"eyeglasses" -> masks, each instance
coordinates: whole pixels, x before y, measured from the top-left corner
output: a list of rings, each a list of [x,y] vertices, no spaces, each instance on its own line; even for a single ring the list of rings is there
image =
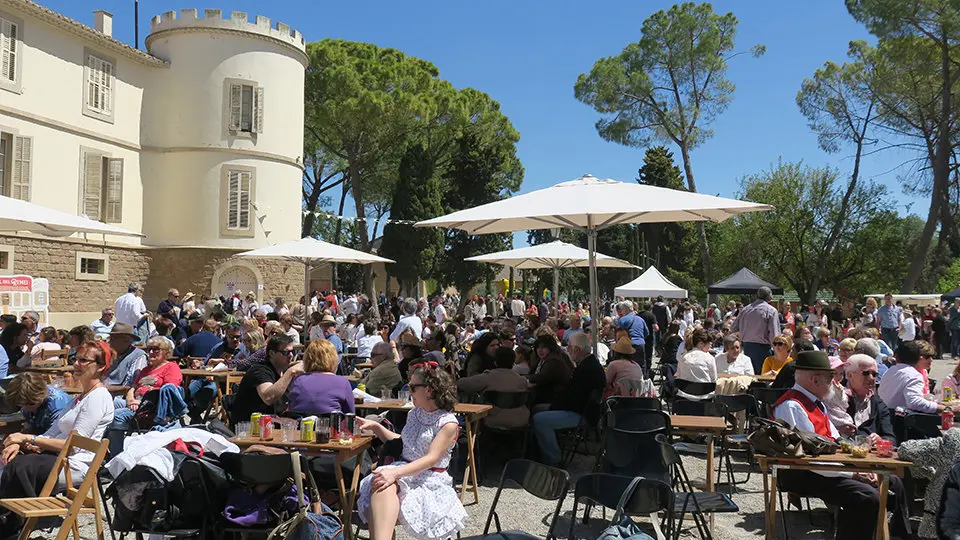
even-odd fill
[[[75,360],[75,364],[87,365],[93,363],[97,362],[96,361],[95,359],[90,359],[78,357]]]
[[[292,350],[281,350],[283,351],[278,351],[279,353],[284,355],[285,356],[290,356],[295,352]]]
[[[861,372],[862,376],[866,377],[867,376],[872,376],[875,378],[879,376],[879,375],[878,371],[869,370],[865,370]]]
[[[924,359],[932,359],[934,355],[930,354],[921,354],[920,357]]]
[[[149,346],[151,347],[146,347],[145,350],[148,353],[154,353],[158,352],[162,349],[161,348],[157,346]]]
[[[408,385],[411,392],[415,391],[419,388],[425,387],[427,386],[426,384],[412,383]]]
[[[779,347],[786,346],[786,343],[782,342],[776,342],[773,344],[775,347]]]
[[[229,339],[235,340],[240,339],[241,336],[239,335],[227,335],[226,338]]]

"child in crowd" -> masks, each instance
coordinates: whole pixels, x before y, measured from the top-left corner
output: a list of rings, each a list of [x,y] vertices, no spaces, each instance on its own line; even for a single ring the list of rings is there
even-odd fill
[[[432,363],[411,365],[409,386],[413,407],[401,434],[394,433],[375,421],[357,418],[359,428],[373,432],[382,441],[402,438],[403,453],[399,461],[379,467],[360,483],[358,508],[361,519],[369,523],[370,540],[388,540],[393,537],[395,525],[399,522],[410,536],[423,540],[444,539],[454,535],[463,528],[467,515],[453,487],[453,481],[447,470],[459,433],[459,424],[453,412],[456,401],[456,387],[451,376]]]

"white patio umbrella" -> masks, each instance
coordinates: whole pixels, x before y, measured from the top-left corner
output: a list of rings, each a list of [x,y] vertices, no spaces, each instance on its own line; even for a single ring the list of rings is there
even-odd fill
[[[659,272],[656,267],[650,266],[646,271],[637,278],[630,282],[615,288],[614,295],[628,297],[652,297],[662,296],[668,298],[686,298],[688,295],[686,290],[679,287],[673,283]]]
[[[311,267],[326,263],[339,263],[370,264],[378,262],[387,263],[394,263],[395,261],[364,252],[322,241],[314,238],[306,237],[298,240],[281,243],[266,247],[240,253],[234,256],[238,257],[277,258],[304,264],[305,268],[304,296],[305,300],[305,316],[309,316],[310,302],[310,277]]]
[[[14,198],[0,196],[0,231],[9,232],[32,232],[55,237],[67,236],[74,233],[92,233],[139,237],[144,235],[84,217],[75,215]]]
[[[589,267],[589,251],[580,247],[559,240],[553,242],[466,258],[465,260],[510,266],[520,270],[529,269],[554,269],[553,293],[559,300],[559,269],[575,267]],[[597,267],[638,268],[628,262],[602,254],[596,253],[596,263]]]
[[[770,210],[773,206],[702,194],[632,183],[627,183],[585,175],[577,179],[503,200],[490,203],[420,222],[415,225],[461,229],[471,234],[486,234],[561,227],[586,231],[588,240],[590,279],[591,315],[597,316],[596,239],[597,231],[619,224],[660,222],[709,221],[721,222],[732,216],[750,212]],[[598,331],[596,324],[592,326],[593,343],[596,350]]]

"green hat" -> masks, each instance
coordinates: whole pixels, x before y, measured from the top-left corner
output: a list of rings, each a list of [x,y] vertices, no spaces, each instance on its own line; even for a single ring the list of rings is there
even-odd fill
[[[797,355],[793,362],[796,370],[825,371],[834,371],[831,367],[828,355],[823,351],[800,351]]]

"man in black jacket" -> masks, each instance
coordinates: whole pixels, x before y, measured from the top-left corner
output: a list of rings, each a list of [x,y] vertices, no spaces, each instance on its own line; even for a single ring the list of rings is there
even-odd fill
[[[599,398],[605,383],[605,372],[592,352],[590,334],[580,331],[571,336],[568,351],[576,367],[567,385],[548,410],[535,414],[533,418],[534,430],[544,463],[554,466],[561,462],[561,453],[556,435],[556,430],[577,427],[584,416],[591,425],[599,420]]]
[[[854,354],[848,360],[845,369],[847,384],[849,390],[847,411],[856,429],[856,434],[842,433],[846,435],[862,435],[874,439],[884,438],[896,442],[892,425],[891,412],[883,401],[876,393],[876,381],[878,373],[876,360],[865,354]]]

